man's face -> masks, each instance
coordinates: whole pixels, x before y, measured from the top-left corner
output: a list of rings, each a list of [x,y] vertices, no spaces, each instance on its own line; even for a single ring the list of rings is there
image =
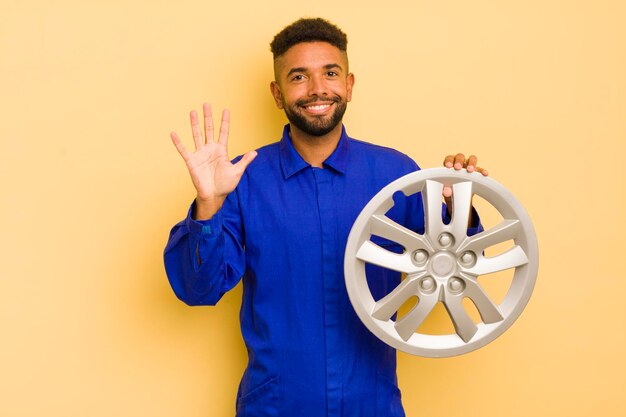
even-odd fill
[[[325,42],[305,42],[293,46],[284,54],[276,59],[274,63],[276,81],[271,83],[271,90],[278,107],[284,110],[290,123],[305,133],[311,136],[324,136],[340,124],[348,103],[351,99],[352,88],[354,83],[354,76],[348,72],[348,63],[346,54],[330,44]]]

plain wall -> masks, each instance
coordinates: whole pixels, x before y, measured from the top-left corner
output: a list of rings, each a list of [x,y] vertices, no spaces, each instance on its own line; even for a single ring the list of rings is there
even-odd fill
[[[614,417],[626,415],[623,396],[626,385],[626,275],[624,271],[626,116],[626,9],[623,1],[487,1],[288,2],[130,1],[1,1],[0,6],[0,231],[0,416],[233,416],[237,385],[247,359],[238,326],[240,285],[214,307],[189,308],[177,300],[169,287],[162,264],[162,251],[172,225],[184,217],[194,194],[187,172],[168,135],[174,129],[191,146],[187,112],[210,100],[217,112],[227,106],[232,112],[231,156],[279,139],[284,119],[268,92],[273,75],[269,42],[280,29],[300,16],[324,16],[348,32],[350,62],[357,84],[344,121],[351,136],[400,149],[424,167],[437,167],[448,152],[477,153],[482,164],[525,205],[537,230],[541,260],[536,289],[525,312],[505,334],[479,351],[450,359],[429,359],[400,354],[398,374],[408,416],[521,416]]]

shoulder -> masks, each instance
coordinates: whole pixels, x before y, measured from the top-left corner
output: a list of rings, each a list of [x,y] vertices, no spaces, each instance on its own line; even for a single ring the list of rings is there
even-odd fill
[[[256,149],[257,155],[250,165],[250,167],[255,166],[255,169],[262,168],[263,165],[271,164],[276,162],[278,157],[279,151],[279,146],[280,142],[275,142]],[[232,160],[232,164],[238,162],[244,155],[239,155]]]
[[[280,181],[282,174],[279,152],[279,142],[275,142],[256,149],[257,155],[251,163],[246,168],[237,186],[238,191],[241,192],[254,184],[259,184],[266,185],[273,181]],[[244,155],[240,155],[232,160],[232,163],[237,163]]]
[[[279,158],[280,148],[280,142],[274,142],[256,149],[257,156],[253,162],[257,162],[257,166],[263,164],[273,163],[273,164],[277,163]]]
[[[410,157],[402,152],[392,148],[375,144],[361,140],[350,138],[350,145],[351,153],[356,159],[369,165],[373,164],[378,165],[394,166],[403,171],[410,172],[420,169],[416,162]]]

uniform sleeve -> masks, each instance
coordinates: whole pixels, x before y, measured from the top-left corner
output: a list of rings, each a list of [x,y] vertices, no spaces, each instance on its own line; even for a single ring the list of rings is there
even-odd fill
[[[480,218],[477,211],[476,210],[472,204],[470,218],[470,224],[468,228],[467,233],[468,236],[472,236],[481,232],[485,230],[484,229],[481,223]]]
[[[164,253],[164,263],[168,279],[174,292],[179,299],[189,305],[215,305],[223,295],[237,284],[245,271],[245,255],[243,239],[241,215],[236,192],[231,192],[222,207],[210,220],[198,221],[192,218],[195,202],[191,206],[186,219],[175,225],[171,231]]]

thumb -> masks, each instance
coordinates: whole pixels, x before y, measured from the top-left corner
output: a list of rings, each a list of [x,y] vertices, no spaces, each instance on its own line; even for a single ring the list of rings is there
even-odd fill
[[[239,174],[242,175],[245,170],[250,163],[254,160],[257,155],[257,151],[248,151],[234,166],[236,167]]]

